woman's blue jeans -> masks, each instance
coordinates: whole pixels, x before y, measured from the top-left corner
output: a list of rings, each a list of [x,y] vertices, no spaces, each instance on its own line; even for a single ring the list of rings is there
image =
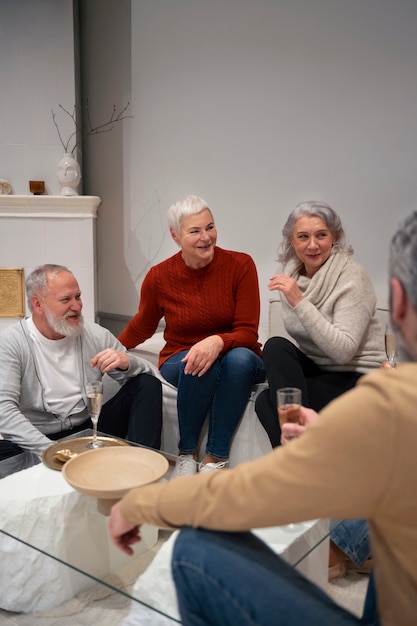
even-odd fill
[[[345,553],[347,557],[359,567],[370,557],[371,553],[370,539],[369,534],[367,521],[364,519],[357,519],[340,521],[333,518],[330,522],[330,539]]]
[[[253,534],[249,533],[214,532],[200,529],[184,528],[179,534],[174,547],[172,562],[172,569],[183,626],[243,626],[349,626],[369,624],[379,625],[375,613],[367,620],[365,616],[360,619],[339,606],[323,591],[304,577],[295,569],[278,556]]]
[[[253,384],[265,381],[265,371],[262,359],[250,349],[239,347],[228,351],[222,358],[218,358],[204,375],[200,377],[184,373],[185,364],[182,360],[188,351],[183,351],[174,355],[161,366],[160,370],[165,379],[178,389],[177,400],[180,439],[179,450],[185,454],[193,454],[197,449],[202,428],[207,415],[209,416],[209,426],[206,453],[219,459],[228,459],[232,438],[247,404]]]

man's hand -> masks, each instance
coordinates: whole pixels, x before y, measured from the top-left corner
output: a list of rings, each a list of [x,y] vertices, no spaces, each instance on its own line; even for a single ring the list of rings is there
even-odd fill
[[[214,335],[206,338],[193,345],[182,360],[186,365],[183,373],[188,374],[201,376],[205,374],[218,357],[224,347],[224,343],[220,336]]]
[[[125,371],[129,368],[129,358],[126,352],[124,352],[109,348],[100,352],[93,357],[90,362],[91,367],[97,367],[104,374],[114,369],[117,369]]]
[[[133,550],[130,546],[141,541],[140,532],[140,526],[134,526],[126,522],[120,511],[120,502],[118,502],[112,507],[108,523],[109,527],[109,533],[112,541],[120,550],[128,555],[133,555]]]
[[[287,422],[283,424],[281,434],[281,444],[283,445],[292,439],[297,438],[302,435],[305,431],[309,424],[313,423],[320,415],[312,409],[301,406],[300,411],[300,424],[292,423]]]

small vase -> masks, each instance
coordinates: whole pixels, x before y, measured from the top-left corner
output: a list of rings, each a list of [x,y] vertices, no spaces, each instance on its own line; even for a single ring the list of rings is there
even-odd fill
[[[77,188],[81,178],[80,166],[72,154],[67,153],[58,163],[57,177],[62,189],[61,190],[61,195],[69,196],[78,195]]]

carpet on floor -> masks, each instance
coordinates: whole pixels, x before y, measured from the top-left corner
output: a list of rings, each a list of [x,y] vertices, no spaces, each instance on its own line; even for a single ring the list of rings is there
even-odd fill
[[[142,626],[163,626],[177,623],[168,619],[154,611],[136,606],[132,613],[132,601],[128,596],[117,592],[111,588],[101,584],[95,584],[89,589],[80,593],[74,598],[54,608],[41,612],[26,614],[7,613],[8,619],[4,620],[5,626],[15,624],[19,626],[84,626],[129,626],[135,624]],[[336,602],[357,616],[361,616],[368,582],[368,575],[350,574],[343,578],[328,583],[327,592]],[[109,584],[123,590],[128,594],[132,589],[139,576],[147,569],[167,537],[162,537],[153,549],[137,558],[105,579]],[[136,616],[133,622],[129,621],[129,616]],[[0,624],[4,623],[0,614]]]

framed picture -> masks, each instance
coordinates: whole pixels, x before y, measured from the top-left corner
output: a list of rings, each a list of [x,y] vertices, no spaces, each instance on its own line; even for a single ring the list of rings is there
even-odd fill
[[[25,314],[25,300],[24,277],[24,268],[0,268],[0,318],[22,318]]]

